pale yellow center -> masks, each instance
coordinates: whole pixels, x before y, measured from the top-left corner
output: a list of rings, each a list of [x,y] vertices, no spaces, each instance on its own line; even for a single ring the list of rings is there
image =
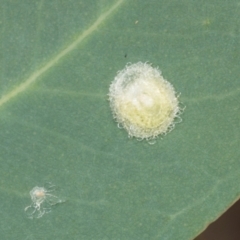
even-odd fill
[[[117,101],[121,101],[117,104],[119,107],[119,113],[121,113],[123,119],[125,119],[134,124],[140,127],[147,128],[155,128],[161,125],[165,125],[165,121],[169,122],[169,118],[171,114],[176,106],[171,100],[174,95],[173,91],[169,87],[165,82],[160,82],[154,79],[150,80],[146,81],[138,81],[132,83],[124,89],[124,95]]]

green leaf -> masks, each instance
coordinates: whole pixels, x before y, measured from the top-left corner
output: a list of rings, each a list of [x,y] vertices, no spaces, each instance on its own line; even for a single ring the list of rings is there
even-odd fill
[[[213,0],[209,1],[182,1],[104,0],[94,1],[72,0],[64,1],[0,0],[1,6],[0,111],[0,162],[0,197],[1,211],[0,230],[2,239],[85,239],[97,240],[104,239],[142,239],[185,240],[192,239],[229,207],[239,197],[240,189],[239,179],[240,169],[240,117],[239,113],[240,91],[240,37],[240,6],[238,1]],[[146,142],[128,138],[126,132],[118,127],[112,116],[107,98],[108,88],[116,73],[129,62],[135,63],[148,61],[162,70],[164,78],[170,81],[180,95],[180,101],[187,107],[182,115],[183,121],[169,134],[151,146]],[[35,185],[40,187],[49,182],[58,186],[55,194],[67,202],[52,206],[52,212],[37,219],[28,219],[23,209],[31,203],[29,192]]]

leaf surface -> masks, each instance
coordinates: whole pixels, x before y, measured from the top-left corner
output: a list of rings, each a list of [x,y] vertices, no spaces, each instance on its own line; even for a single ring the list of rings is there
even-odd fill
[[[240,4],[236,1],[179,1],[107,0],[31,1],[1,0],[0,24],[1,29],[0,88],[0,137],[1,141],[0,196],[1,211],[0,232],[4,239],[95,239],[142,239],[185,240],[192,239],[238,199],[240,191],[239,179],[240,169],[240,117],[239,113],[240,91],[240,37]],[[169,134],[151,146],[146,142],[128,138],[125,131],[119,129],[113,119],[107,98],[108,88],[116,73],[129,62],[135,63],[148,61],[162,70],[164,78],[170,81],[180,95],[179,99],[186,108],[182,116],[183,121]],[[28,219],[23,209],[31,203],[29,192],[34,186],[42,186],[50,181],[58,186],[56,194],[67,202],[52,206],[52,212],[38,219]]]

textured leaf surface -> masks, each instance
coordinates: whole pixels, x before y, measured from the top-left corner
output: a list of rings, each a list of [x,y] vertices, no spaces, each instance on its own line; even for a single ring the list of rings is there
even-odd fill
[[[240,189],[239,179],[240,169],[240,117],[239,113],[240,93],[239,71],[240,53],[240,4],[236,1],[213,0],[209,1],[182,1],[104,0],[34,1],[30,0],[14,1],[1,0],[0,93],[0,162],[0,207],[1,211],[0,230],[2,239],[92,239],[141,239],[186,240],[193,238],[232,204],[239,197]],[[181,95],[180,99],[186,107],[182,122],[169,134],[154,145],[128,138],[126,132],[117,128],[117,124],[113,121],[107,99],[108,88],[117,71],[122,69],[127,62],[148,61],[161,68],[164,78],[170,81]],[[29,193],[34,186],[41,186],[47,182],[51,182],[59,186],[58,195],[66,199],[65,203],[54,206],[52,212],[39,219],[30,220],[25,216],[24,208],[31,203]]]

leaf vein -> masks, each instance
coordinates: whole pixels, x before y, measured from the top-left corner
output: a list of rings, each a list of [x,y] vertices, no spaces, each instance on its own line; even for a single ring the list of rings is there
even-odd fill
[[[124,1],[125,0],[119,0],[113,5],[112,5],[110,9],[109,9],[101,15],[99,17],[90,27],[78,36],[78,38],[69,45],[49,61],[41,68],[37,70],[32,74],[22,83],[11,91],[5,95],[4,94],[0,100],[0,107],[11,100],[12,99],[17,96],[22,92],[26,90],[32,84],[42,75],[48,70],[52,67],[57,64],[60,59],[61,59],[69,53],[79,45],[82,41],[96,30],[100,24],[104,22],[113,12],[113,11],[121,5]]]

